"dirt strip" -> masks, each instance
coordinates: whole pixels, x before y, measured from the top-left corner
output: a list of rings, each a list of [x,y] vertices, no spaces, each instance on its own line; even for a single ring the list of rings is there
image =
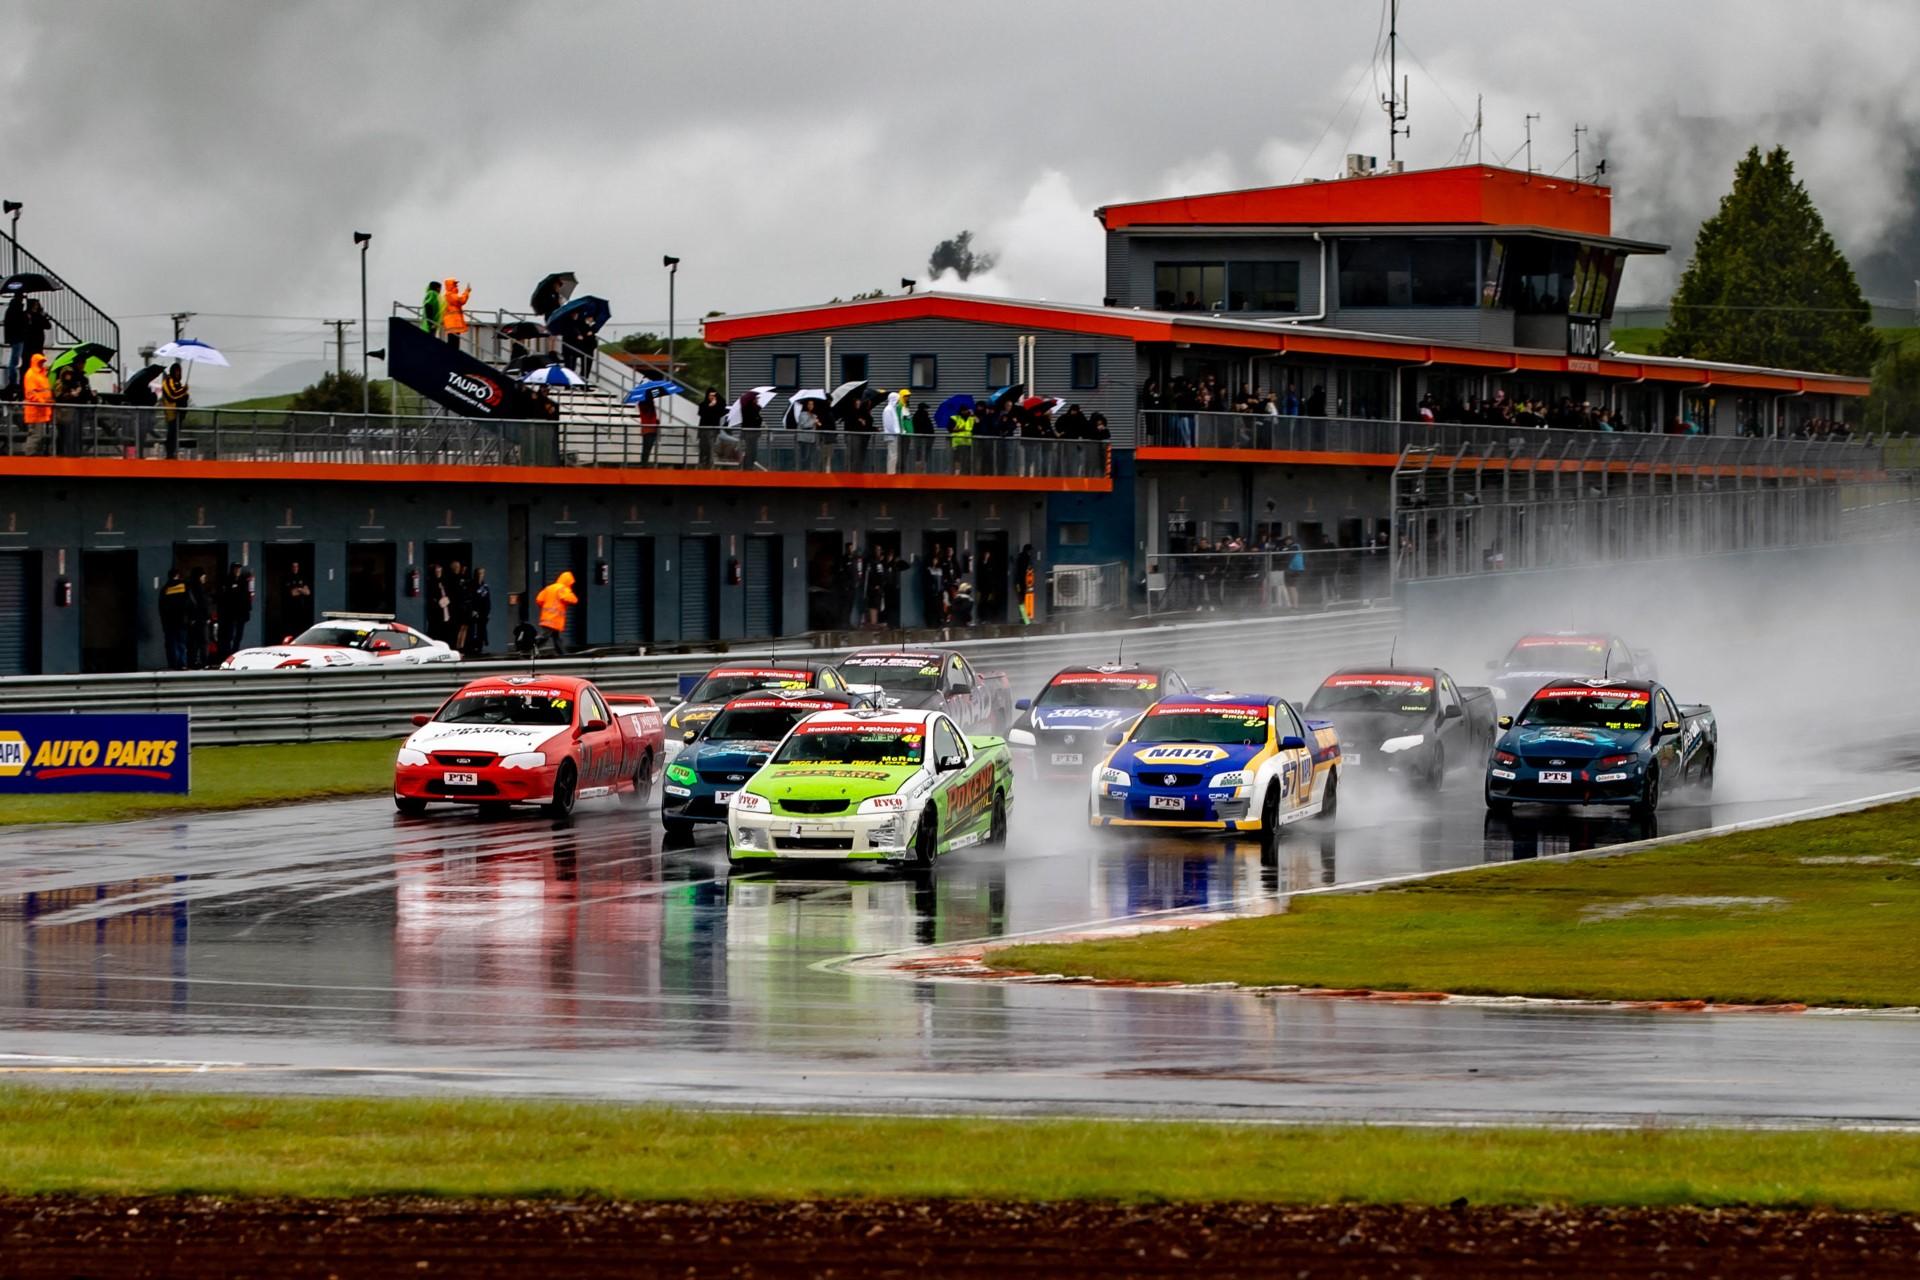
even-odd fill
[[[918,1202],[664,1204],[546,1201],[479,1202],[399,1199],[311,1202],[49,1197],[0,1200],[0,1270],[11,1277],[501,1277],[531,1274],[642,1277],[1008,1276],[1411,1277],[1790,1277],[1905,1278],[1920,1273],[1920,1217],[1888,1214],[1676,1209],[1553,1209],[1061,1204]]]

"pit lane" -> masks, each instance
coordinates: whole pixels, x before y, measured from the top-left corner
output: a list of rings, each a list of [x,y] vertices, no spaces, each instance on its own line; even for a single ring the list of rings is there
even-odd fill
[[[1732,749],[1712,803],[1676,796],[1651,825],[1596,811],[1487,820],[1474,776],[1457,774],[1438,798],[1345,787],[1338,818],[1289,828],[1277,857],[1263,860],[1256,841],[1154,834],[1113,840],[1079,826],[1079,794],[1021,795],[1008,849],[957,854],[928,879],[834,871],[729,873],[712,835],[688,850],[664,849],[655,815],[591,803],[566,827],[526,816],[495,822],[460,813],[401,820],[383,798],[98,827],[18,829],[1,843],[0,1074],[37,1081],[270,1091],[490,1093],[788,1108],[1050,1111],[1296,1118],[1920,1124],[1920,1101],[1905,1069],[1920,1048],[1920,1021],[1818,1018],[1718,1020],[1566,1009],[1390,1007],[1161,992],[907,982],[849,975],[820,964],[836,956],[1040,930],[1180,908],[1265,910],[1274,892],[1593,847],[1752,819],[1916,785],[1915,741],[1833,753],[1786,785]]]

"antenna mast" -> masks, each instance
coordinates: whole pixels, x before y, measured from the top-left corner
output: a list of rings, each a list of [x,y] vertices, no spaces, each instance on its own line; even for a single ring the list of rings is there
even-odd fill
[[[1476,164],[1484,164],[1483,131],[1483,94],[1476,94],[1476,111],[1473,130]]]
[[[1397,161],[1397,141],[1400,136],[1410,136],[1410,126],[1402,127],[1408,118],[1409,96],[1407,80],[1397,75],[1397,19],[1399,0],[1389,0],[1390,17],[1389,32],[1389,94],[1380,101],[1389,118],[1389,161],[1391,166]],[[1399,88],[1396,94],[1396,80]]]
[[[1530,177],[1534,171],[1531,141],[1531,128],[1532,122],[1541,118],[1540,113],[1527,113],[1524,118],[1525,137],[1526,171]]]
[[[1589,130],[1582,124],[1576,124],[1573,130],[1575,174],[1574,174],[1576,184],[1585,180],[1580,161],[1582,136]]]

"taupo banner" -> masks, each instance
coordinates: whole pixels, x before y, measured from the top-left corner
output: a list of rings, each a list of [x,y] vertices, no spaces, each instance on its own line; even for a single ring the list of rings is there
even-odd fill
[[[0,794],[39,794],[99,792],[152,792],[185,794],[189,792],[189,716],[183,713],[115,714],[0,715]]]
[[[462,416],[502,420],[524,419],[534,415],[524,388],[507,375],[429,335],[401,317],[390,317],[388,341],[388,370],[394,378]]]

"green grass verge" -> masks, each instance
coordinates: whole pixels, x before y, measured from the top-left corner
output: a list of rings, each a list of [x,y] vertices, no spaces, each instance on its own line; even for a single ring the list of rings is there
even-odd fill
[[[1920,1210],[1920,1139],[1912,1135],[1651,1130],[1588,1132],[1330,1127],[1308,1128],[1067,1120],[1031,1121],[767,1116],[567,1104],[472,1101],[262,1099],[0,1089],[0,1188],[10,1193],[173,1194],[330,1197],[412,1193],[451,1196],[602,1196],[630,1199],[951,1197],[955,1198],[1442,1203],[1462,1195],[1477,1203],[1817,1205],[1859,1209]]]
[[[190,795],[94,794],[7,797],[0,805],[0,825],[37,823],[117,821],[170,813],[226,810],[280,802],[387,793],[392,787],[396,741],[373,740],[192,748]]]
[[[1658,327],[1615,327],[1610,330],[1610,339],[1616,349],[1623,354],[1653,354],[1666,329]]]
[[[1015,946],[991,954],[997,967],[1105,978],[1622,999],[1700,999],[1737,1003],[1779,1002],[1863,1006],[1920,1005],[1920,801],[1595,860],[1504,866],[1373,893],[1297,898],[1287,914],[1120,940]],[[1677,900],[1721,897],[1750,900],[1726,906]]]

